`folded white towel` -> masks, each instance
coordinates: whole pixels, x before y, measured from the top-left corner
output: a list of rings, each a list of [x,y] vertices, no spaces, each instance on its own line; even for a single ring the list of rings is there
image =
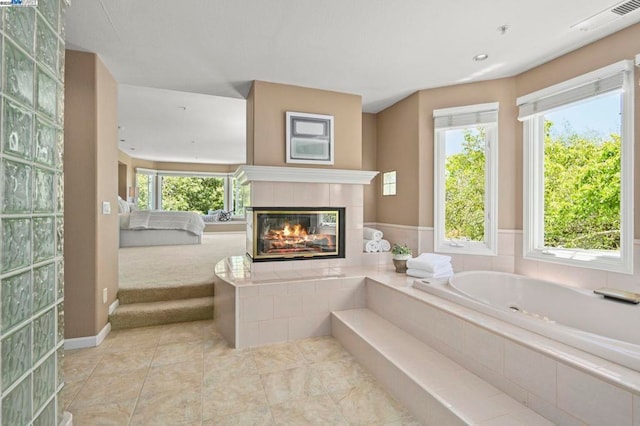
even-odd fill
[[[423,270],[408,268],[406,274],[413,277],[422,278],[445,278],[449,277],[453,275],[453,270],[451,269],[440,271],[436,273],[428,272]]]
[[[364,239],[379,241],[383,238],[383,232],[372,228],[364,227],[363,230],[363,235]]]
[[[431,253],[421,253],[418,257],[407,260],[407,267],[415,269],[421,269],[428,272],[433,272],[439,267],[445,265],[450,264],[451,260],[451,256],[442,255]]]
[[[389,241],[383,239],[379,241],[379,244],[380,252],[389,252],[391,249],[391,245]]]
[[[372,253],[373,252],[377,252],[380,250],[380,246],[378,241],[376,241],[368,239],[364,239],[363,242],[363,248],[364,252]]]

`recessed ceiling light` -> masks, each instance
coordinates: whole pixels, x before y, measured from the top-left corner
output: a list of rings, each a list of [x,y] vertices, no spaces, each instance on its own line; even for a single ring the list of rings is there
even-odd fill
[[[131,152],[132,151],[135,151],[136,148],[134,147],[130,147]]]
[[[178,106],[178,110],[182,111],[186,111],[187,109],[187,107],[185,106]]]
[[[505,35],[505,34],[509,28],[509,27],[510,26],[505,24],[498,27],[497,29],[500,33],[501,35]]]
[[[126,140],[125,139],[121,139],[118,141],[122,142],[126,142]]]
[[[475,61],[483,61],[487,59],[488,59],[488,54],[482,53],[484,54],[479,54],[474,56],[473,59]]]

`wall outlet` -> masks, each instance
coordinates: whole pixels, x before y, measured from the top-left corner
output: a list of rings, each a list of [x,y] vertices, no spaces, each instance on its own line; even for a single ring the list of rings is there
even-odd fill
[[[102,204],[102,214],[107,215],[111,214],[111,206],[110,202],[106,201],[105,200]]]
[[[105,288],[103,290],[103,297],[102,295],[103,300],[103,304],[106,304],[108,300],[108,290],[109,289]]]

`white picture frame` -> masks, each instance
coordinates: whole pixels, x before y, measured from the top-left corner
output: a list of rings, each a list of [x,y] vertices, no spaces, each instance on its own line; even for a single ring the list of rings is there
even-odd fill
[[[334,135],[333,116],[329,115],[314,114],[297,112],[292,112],[286,111],[286,163],[334,165]]]

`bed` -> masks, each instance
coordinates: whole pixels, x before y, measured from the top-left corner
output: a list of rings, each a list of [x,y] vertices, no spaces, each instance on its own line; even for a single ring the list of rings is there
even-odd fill
[[[200,244],[205,225],[200,214],[192,212],[181,212],[146,210],[136,210],[128,212],[119,213],[120,227],[119,247],[125,247]]]

